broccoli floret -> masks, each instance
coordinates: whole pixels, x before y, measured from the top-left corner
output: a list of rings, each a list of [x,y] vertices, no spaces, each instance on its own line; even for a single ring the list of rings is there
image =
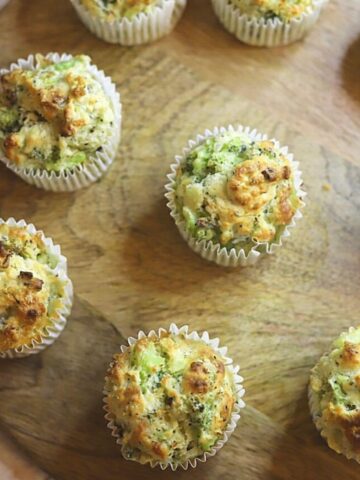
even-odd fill
[[[0,107],[0,129],[5,133],[10,133],[16,131],[20,128],[20,117],[19,112],[16,108],[12,108]]]

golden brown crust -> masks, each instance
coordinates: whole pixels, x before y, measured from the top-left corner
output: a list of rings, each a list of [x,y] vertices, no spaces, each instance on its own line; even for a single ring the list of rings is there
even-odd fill
[[[350,328],[348,332],[344,332],[334,341],[332,350],[324,355],[313,369],[311,375],[310,387],[311,397],[311,407],[317,427],[321,430],[323,436],[327,439],[329,446],[338,452],[346,455],[350,458],[354,458],[360,454],[360,376],[359,372],[360,366],[360,327],[356,328]]]
[[[357,367],[360,367],[360,344],[355,344],[347,341],[344,343],[344,347],[341,355],[340,356],[340,360],[341,364],[344,368],[348,368],[353,369]]]
[[[344,409],[344,407],[330,403],[328,407],[324,413],[324,417],[326,421],[335,426],[338,425],[344,432],[348,441],[351,445],[354,451],[360,453],[360,411],[349,412]]]
[[[230,198],[237,204],[243,207],[246,212],[251,212],[255,213],[267,203],[267,197],[263,195],[269,190],[271,182],[276,180],[276,170],[267,166],[267,162],[260,157],[255,157],[254,159],[246,161],[241,165],[236,168],[233,177],[231,177],[228,183]],[[268,173],[265,176],[265,172],[273,172],[272,175]]]
[[[225,427],[228,423],[230,419],[234,404],[234,397],[227,392],[224,392],[221,403],[219,409],[219,416],[214,417],[214,429],[219,432],[224,430]]]
[[[59,172],[80,167],[91,161],[114,134],[115,125],[118,121],[112,93],[108,89],[110,81],[91,64],[91,59],[86,56],[64,56],[59,59],[55,57],[47,58],[36,54],[32,65],[20,67],[0,76],[1,84],[0,102],[2,106],[2,122],[0,147],[7,159],[17,167],[40,171]]]
[[[155,456],[161,459],[161,460],[165,460],[166,459],[168,454],[168,450],[164,445],[157,442],[154,442],[152,446],[152,450]]]
[[[188,375],[184,379],[184,388],[185,392],[190,393],[197,393],[201,394],[207,392],[209,388],[208,379],[208,371],[204,365],[201,361],[191,363]]]
[[[8,158],[12,161],[17,164],[19,164],[21,159],[20,158],[18,151],[21,145],[20,144],[18,136],[16,133],[14,133],[7,136],[4,141],[4,150],[7,158]]]
[[[64,292],[64,285],[51,270],[48,265],[39,263],[36,257],[40,254],[46,255],[46,249],[40,234],[29,234],[25,227],[10,227],[4,223],[0,227],[0,278],[0,353],[26,345],[30,345],[32,341],[40,341],[45,328],[50,326],[57,318],[56,307],[61,305],[61,298]],[[55,309],[53,314],[49,315],[50,306]],[[50,300],[50,295],[54,295],[54,299]]]
[[[184,376],[184,391],[188,393],[201,394],[207,393],[211,388],[211,390],[216,386],[220,386],[224,380],[225,368],[223,363],[210,347],[204,346],[199,352],[199,357],[203,360],[192,362],[187,372]],[[209,365],[215,366],[214,380],[211,380]]]
[[[250,160],[245,161],[235,169],[234,175],[230,179],[228,183],[229,194],[234,203],[240,205],[246,213],[253,214],[259,213],[269,201],[269,191],[273,189],[273,184],[289,178],[291,170],[288,165],[283,166],[279,165],[275,162],[270,162],[268,158],[264,156],[258,156]],[[286,189],[286,193],[291,194],[290,189]]]
[[[10,315],[0,334],[0,351],[4,351],[21,346],[24,342],[27,343],[29,338],[39,340],[38,333],[33,336],[32,331],[35,329],[42,329],[47,323],[46,312],[46,308],[43,302],[28,288],[24,287],[23,289],[9,289],[2,293],[2,297],[0,303],[0,309],[5,312],[11,310]]]
[[[225,430],[233,411],[235,399],[233,380],[222,359],[213,349],[202,342],[190,340],[170,334],[162,334],[161,338],[153,337],[140,339],[128,350],[114,357],[114,362],[109,370],[106,382],[107,404],[121,433],[123,448],[127,458],[133,458],[143,463],[154,459],[162,462],[199,455],[212,446]]]
[[[0,268],[6,268],[9,266],[10,258],[12,254],[11,250],[4,245],[3,242],[0,241]]]
[[[36,111],[50,123],[56,123],[61,133],[65,135],[73,135],[77,128],[85,125],[85,119],[77,120],[74,115],[73,103],[86,94],[86,79],[80,75],[76,75],[69,73],[65,76],[66,83],[62,82],[61,84],[49,87],[39,86],[35,82],[34,78],[28,76],[26,71],[20,69],[16,69],[7,74],[3,75],[1,79],[5,92],[11,93],[14,88],[24,88],[27,94],[21,98],[19,105],[30,111]],[[18,146],[15,135],[9,135],[6,141],[11,154],[11,147]]]
[[[302,202],[298,190],[298,177],[293,168],[291,157],[285,156],[278,144],[271,140],[255,141],[247,134],[238,132],[229,131],[208,138],[193,149],[184,160],[184,164],[178,167],[175,182],[175,204],[188,232],[200,241],[206,239],[229,248],[249,250],[257,244],[278,241],[286,225],[290,224]]]
[[[291,221],[293,217],[296,210],[294,208],[290,200],[292,193],[291,186],[285,186],[278,190],[278,195],[279,199],[274,209],[273,217],[275,222],[279,225],[288,225]]]

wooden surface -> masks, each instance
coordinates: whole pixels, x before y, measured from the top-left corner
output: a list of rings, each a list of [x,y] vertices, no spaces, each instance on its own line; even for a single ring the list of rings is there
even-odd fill
[[[104,44],[85,30],[67,2],[54,0],[14,0],[0,15],[1,66],[35,51],[85,52],[116,81],[122,96],[124,111],[123,140],[117,161],[102,182],[73,194],[53,194],[31,188],[0,165],[0,216],[30,220],[61,244],[68,261],[76,293],[74,311],[66,330],[52,348],[34,358],[0,362],[0,428],[20,446],[21,455],[0,438],[0,479],[39,479],[48,478],[24,466],[24,451],[33,462],[57,480],[90,480],[191,478],[195,480],[235,479],[250,480],[358,480],[360,467],[329,450],[316,431],[309,417],[306,394],[309,370],[339,331],[359,322],[360,237],[360,127],[360,7],[357,0],[333,0],[306,41],[283,49],[259,50],[242,45],[220,28],[207,0],[191,0],[182,22],[171,36],[153,45],[129,49]],[[172,321],[208,331],[229,346],[229,353],[241,366],[245,382],[247,407],[232,439],[216,457],[192,472],[163,472],[123,461],[105,426],[101,408],[103,376],[111,356],[123,339],[142,328],[147,330],[167,325]],[[234,122],[248,124],[277,137],[284,144],[288,144],[301,164],[308,196],[305,216],[283,249],[250,270],[227,270],[208,264],[191,252],[179,235],[168,214],[163,196],[163,182],[170,162],[188,138],[208,127]]]

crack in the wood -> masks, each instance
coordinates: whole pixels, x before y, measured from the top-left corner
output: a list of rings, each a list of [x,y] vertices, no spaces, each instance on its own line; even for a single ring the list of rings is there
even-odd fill
[[[110,326],[118,336],[119,334],[121,338],[121,342],[125,343],[127,337],[124,336],[114,323],[95,307],[87,300],[78,295],[76,297],[78,302],[86,309],[90,311],[96,318],[104,322]]]

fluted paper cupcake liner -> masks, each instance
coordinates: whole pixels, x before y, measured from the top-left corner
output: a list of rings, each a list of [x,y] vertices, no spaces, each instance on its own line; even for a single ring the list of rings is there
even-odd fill
[[[91,14],[85,6],[81,2],[81,0],[70,0],[77,12],[79,17],[88,29],[98,37],[110,43],[120,44],[126,46],[131,46],[143,44],[155,41],[168,34],[173,29],[183,13],[187,0],[159,0],[159,4],[155,6],[147,13],[142,12],[131,19],[125,18],[110,22],[99,18]]]
[[[10,218],[6,221],[0,218],[0,225],[5,224],[14,227],[24,227],[30,235],[40,234],[43,241],[50,255],[57,260],[57,264],[53,271],[65,285],[63,303],[61,307],[53,315],[57,317],[50,326],[46,327],[40,341],[34,340],[29,344],[20,347],[15,349],[10,349],[4,352],[0,352],[0,358],[7,358],[11,359],[24,357],[38,353],[54,343],[59,336],[66,325],[68,316],[70,315],[73,299],[73,288],[72,283],[67,274],[67,259],[61,254],[61,250],[59,246],[54,244],[52,239],[45,236],[42,231],[38,231],[33,224],[28,224],[23,220],[17,221],[13,218]]]
[[[49,172],[45,170],[18,167],[12,162],[0,150],[0,159],[6,166],[20,177],[26,182],[39,188],[56,192],[70,192],[88,186],[103,176],[112,163],[116,156],[118,144],[120,140],[121,126],[121,109],[120,96],[110,78],[105,76],[105,72],[98,70],[95,65],[90,65],[89,71],[94,78],[100,83],[104,90],[105,94],[109,97],[114,113],[114,122],[112,135],[107,141],[103,147],[101,152],[97,152],[89,157],[89,158],[83,165],[57,172]],[[18,68],[31,69],[35,69],[36,65],[36,61],[34,55],[30,55],[27,59],[20,59],[15,63],[11,64],[10,68],[0,70],[0,76]],[[45,57],[57,63],[71,59],[72,55],[66,54],[50,53]]]
[[[187,147],[183,151],[183,155],[175,157],[176,162],[170,166],[171,173],[167,175],[169,182],[164,186],[167,192],[165,195],[168,201],[167,205],[180,233],[191,249],[207,260],[212,261],[221,266],[232,267],[254,265],[263,254],[271,254],[283,244],[283,240],[290,236],[290,229],[295,226],[296,221],[303,216],[298,208],[290,224],[286,226],[284,230],[277,241],[272,243],[261,243],[255,244],[247,254],[242,248],[238,250],[234,248],[228,250],[218,243],[214,243],[210,240],[197,240],[187,231],[185,223],[178,211],[176,204],[175,193],[175,187],[176,173],[179,166],[185,161],[188,154],[196,147],[202,143],[208,138],[214,136],[227,132],[237,132],[247,134],[253,141],[267,140],[268,136],[257,132],[256,128],[251,131],[250,127],[244,127],[240,125],[236,127],[231,126],[216,128],[212,131],[208,130],[202,135],[197,135],[196,140],[190,140]],[[307,194],[301,188],[302,183],[300,170],[298,169],[299,163],[293,160],[293,155],[288,152],[288,147],[280,147],[278,140],[272,139],[275,144],[275,147],[280,149],[280,153],[284,155],[289,161],[292,167],[294,174],[294,183],[297,194],[301,199]]]
[[[288,45],[304,37],[317,21],[323,6],[329,0],[314,0],[314,6],[310,7],[299,17],[286,22],[277,18],[268,20],[253,17],[246,14],[242,14],[238,7],[233,4],[230,0],[212,0],[213,7],[216,14],[223,26],[231,33],[235,35],[239,40],[250,45],[262,47],[272,47]]]
[[[246,406],[242,398],[246,392],[242,386],[243,378],[238,374],[239,367],[233,365],[233,360],[227,356],[227,347],[220,347],[218,338],[211,339],[208,332],[204,331],[201,335],[196,331],[190,332],[187,325],[178,328],[173,322],[168,329],[160,328],[157,332],[152,330],[147,334],[140,330],[136,338],[129,337],[126,345],[121,345],[121,352],[125,352],[137,341],[145,337],[151,338],[156,337],[160,338],[165,333],[170,333],[174,335],[184,335],[186,339],[202,341],[217,352],[222,358],[226,366],[233,374],[235,386],[236,398],[233,411],[230,420],[224,433],[211,450],[203,453],[203,455],[186,461],[182,463],[162,463],[158,461],[154,461],[150,463],[151,468],[159,466],[162,470],[169,468],[174,471],[180,468],[186,470],[190,467],[196,468],[198,462],[205,462],[209,457],[213,457],[226,443],[235,429],[240,416],[240,410]],[[117,444],[122,445],[122,439],[114,418],[109,409],[107,399],[107,392],[105,388],[103,403],[104,401],[105,418],[112,435],[116,440]],[[124,458],[129,459],[123,454]],[[113,363],[111,363],[110,368],[112,367]]]
[[[350,449],[345,449],[341,451],[334,450],[328,443],[328,438],[323,426],[321,419],[321,410],[320,403],[319,399],[315,393],[312,389],[309,383],[308,390],[308,398],[309,408],[311,415],[313,421],[315,425],[321,436],[332,450],[336,451],[336,453],[344,455],[348,460],[354,460],[360,464],[360,454]],[[328,353],[324,353],[323,357],[328,355]],[[350,327],[350,331],[354,329],[353,327]]]

